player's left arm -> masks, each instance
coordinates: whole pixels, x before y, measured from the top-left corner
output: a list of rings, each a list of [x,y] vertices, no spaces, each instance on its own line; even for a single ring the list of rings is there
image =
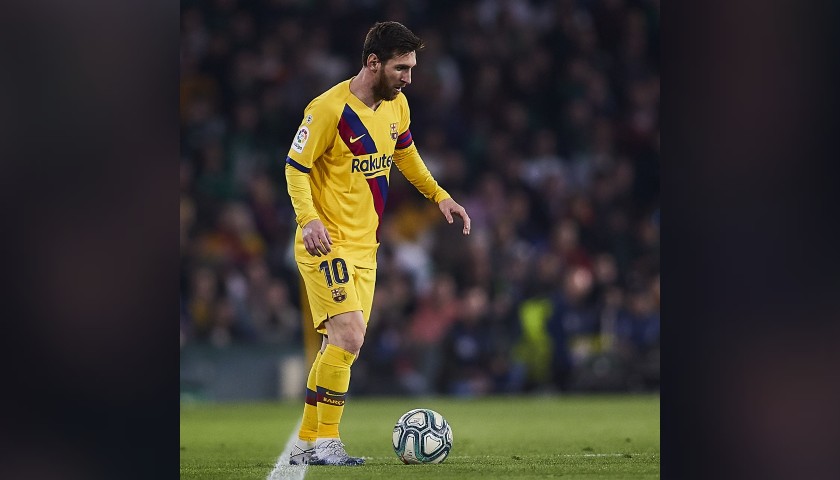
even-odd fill
[[[449,194],[437,183],[421,158],[414,142],[409,128],[410,124],[410,110],[407,100],[404,95],[398,95],[397,104],[400,114],[400,121],[398,127],[400,133],[395,143],[394,162],[403,175],[427,198],[436,203],[449,224],[453,223],[453,214],[461,217],[464,225],[463,230],[463,235],[470,235],[470,219],[465,209],[451,198]]]

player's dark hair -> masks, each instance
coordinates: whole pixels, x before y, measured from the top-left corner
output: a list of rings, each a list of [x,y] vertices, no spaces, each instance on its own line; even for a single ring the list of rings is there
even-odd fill
[[[367,64],[367,60],[370,54],[376,54],[380,61],[384,64],[390,59],[396,56],[400,56],[410,52],[422,50],[425,46],[421,39],[410,30],[399,22],[391,21],[378,22],[373,25],[368,32],[365,39],[363,51],[363,66]]]

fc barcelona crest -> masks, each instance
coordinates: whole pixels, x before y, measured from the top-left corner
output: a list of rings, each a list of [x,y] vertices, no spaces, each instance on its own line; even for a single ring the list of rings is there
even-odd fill
[[[397,123],[392,123],[390,124],[391,134],[391,138],[395,141],[397,141],[398,137]]]
[[[344,301],[347,297],[344,287],[337,287],[339,288],[331,289],[331,291],[333,299],[336,303],[340,303]]]

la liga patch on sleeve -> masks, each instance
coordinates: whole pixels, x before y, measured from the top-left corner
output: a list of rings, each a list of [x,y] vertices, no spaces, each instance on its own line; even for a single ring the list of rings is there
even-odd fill
[[[295,138],[292,144],[292,149],[301,154],[309,137],[309,129],[305,126],[301,126],[297,133],[296,132]]]

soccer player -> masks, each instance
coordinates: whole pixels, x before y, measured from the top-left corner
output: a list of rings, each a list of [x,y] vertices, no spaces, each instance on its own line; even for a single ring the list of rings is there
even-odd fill
[[[416,63],[416,52],[423,48],[423,41],[399,22],[379,22],[369,30],[364,41],[362,67],[357,75],[333,87],[313,100],[307,107],[286,159],[285,175],[298,226],[295,241],[295,256],[309,301],[316,331],[325,335],[308,377],[303,416],[298,440],[291,453],[290,464],[337,465],[362,465],[365,459],[348,456],[339,435],[339,426],[349,385],[352,365],[362,347],[373,298],[376,272],[376,254],[379,243],[379,228],[388,192],[390,170],[393,164],[427,198],[436,203],[448,222],[453,224],[453,214],[462,217],[464,236],[470,233],[470,217],[434,179],[418,154],[409,129],[410,110],[402,89],[411,83],[411,72]]]

